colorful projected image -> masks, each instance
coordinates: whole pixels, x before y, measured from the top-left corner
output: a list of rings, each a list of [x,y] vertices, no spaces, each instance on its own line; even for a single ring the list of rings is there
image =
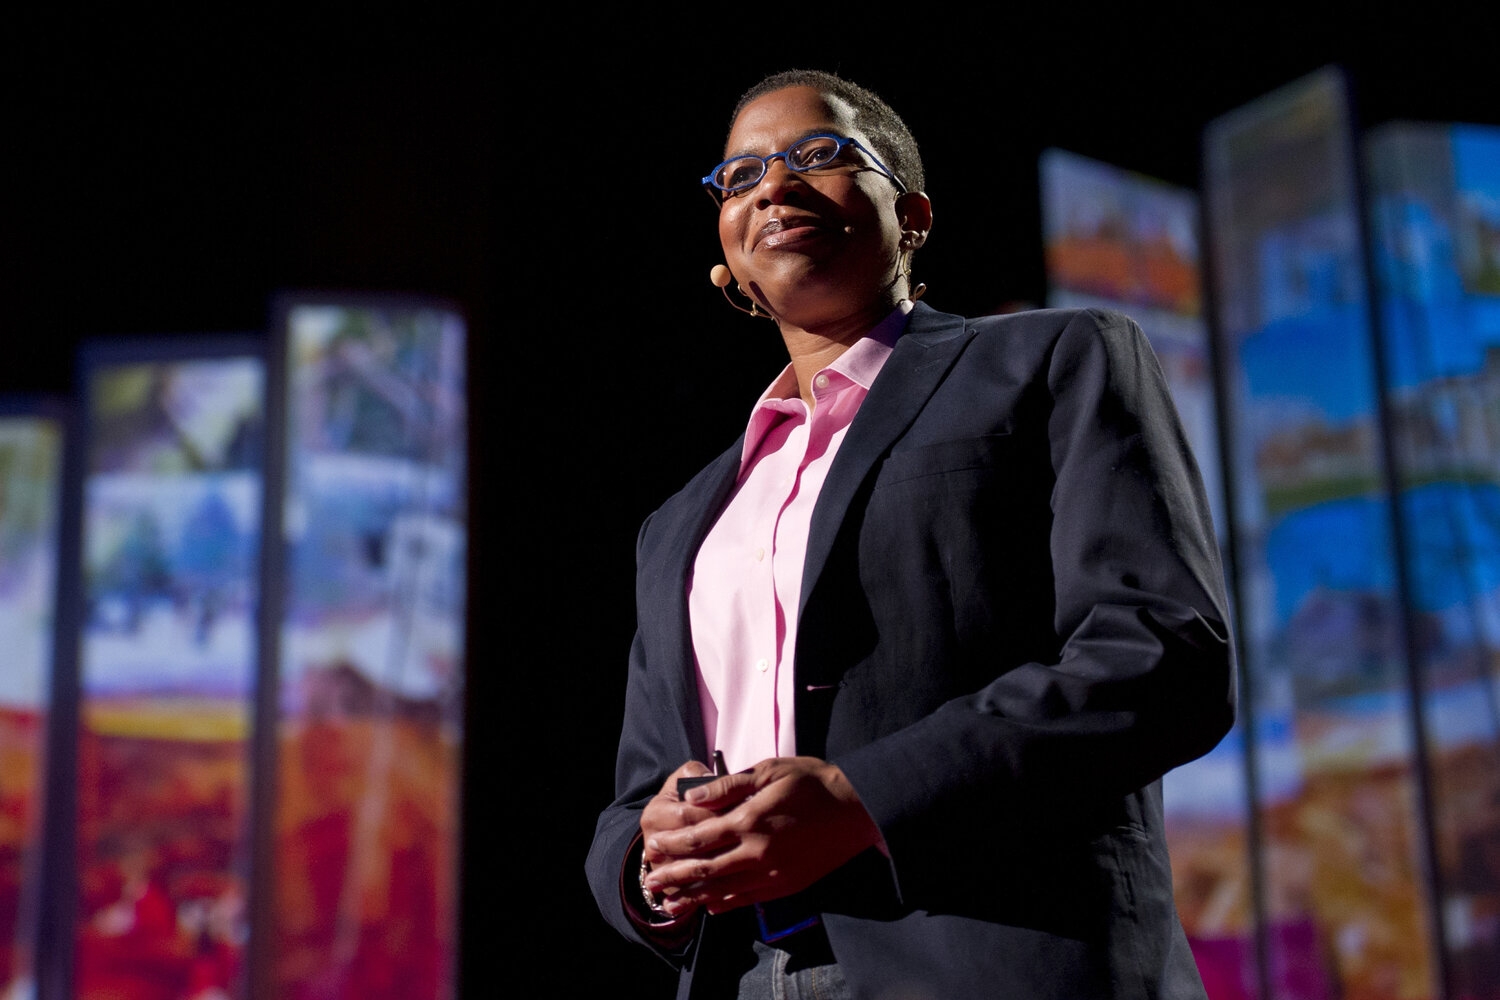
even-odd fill
[[[282,630],[274,939],[275,995],[292,1000],[317,1000],[332,996],[397,996],[419,1000],[451,998],[455,990],[466,529],[464,330],[459,316],[415,303],[371,305],[308,302],[287,309],[284,335],[287,360],[286,602]]]
[[[1486,300],[1484,310],[1493,322],[1494,298],[1500,295],[1500,161],[1497,157],[1497,132],[1493,127],[1461,126],[1454,129],[1452,136],[1457,208],[1456,233],[1457,264],[1465,290],[1470,296]]]
[[[1210,124],[1205,143],[1205,172],[1214,237],[1220,330],[1228,393],[1242,638],[1254,721],[1251,742],[1261,836],[1265,930],[1272,989],[1277,996],[1364,998],[1437,996],[1423,858],[1412,705],[1408,685],[1405,621],[1397,587],[1393,510],[1385,486],[1376,377],[1343,78],[1324,70]]]
[[[0,633],[6,644],[5,662],[0,671],[0,997],[34,996],[37,971],[34,966],[39,914],[46,738],[49,715],[56,599],[58,525],[63,429],[58,419],[35,414],[0,413]]]
[[[88,459],[83,488],[84,603],[80,655],[80,724],[78,737],[74,983],[77,996],[148,1000],[216,1000],[247,995],[243,970],[248,929],[250,733],[257,661],[256,615],[262,499],[261,461],[265,370],[257,356],[163,361],[98,361],[86,369]]]
[[[1203,314],[1197,195],[1192,191],[1063,150],[1048,149],[1040,164],[1049,307],[1108,307],[1128,314],[1141,325],[1166,374],[1173,398],[1204,479],[1217,529],[1223,537],[1228,528],[1220,466],[1214,382],[1207,325]]]
[[[1197,198],[1194,192],[1055,148],[1044,153],[1040,170],[1049,283],[1048,306],[1098,306],[1126,312],[1140,323],[1158,357],[1203,476],[1222,543],[1227,533],[1208,329],[1201,312]],[[1238,725],[1210,754],[1168,774],[1162,784],[1177,906],[1211,1000],[1238,1000],[1256,995],[1254,890],[1248,851],[1248,799],[1242,730]]]
[[[1454,996],[1500,997],[1500,610],[1500,280],[1500,128],[1397,123],[1371,136],[1366,151],[1371,181],[1371,220],[1383,323],[1389,409],[1413,611],[1419,634],[1415,648],[1424,696],[1425,729],[1443,929]]]
[[[1193,192],[1064,150],[1050,149],[1042,157],[1044,235],[1048,280],[1054,291],[1093,296],[1135,314],[1139,306],[1201,321],[1202,300],[1197,228],[1197,198]]]

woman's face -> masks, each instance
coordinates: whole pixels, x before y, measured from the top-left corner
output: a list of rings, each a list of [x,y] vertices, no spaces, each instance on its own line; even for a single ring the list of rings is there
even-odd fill
[[[867,314],[876,322],[905,291],[894,284],[901,227],[897,209],[898,189],[860,150],[849,146],[840,154],[845,167],[798,173],[789,169],[782,158],[772,160],[757,186],[729,196],[720,207],[719,234],[728,267],[746,292],[779,319],[805,328]],[[811,134],[830,133],[854,138],[873,150],[870,140],[853,126],[853,111],[842,101],[810,87],[791,87],[763,95],[744,107],[732,126],[724,156],[781,152]]]

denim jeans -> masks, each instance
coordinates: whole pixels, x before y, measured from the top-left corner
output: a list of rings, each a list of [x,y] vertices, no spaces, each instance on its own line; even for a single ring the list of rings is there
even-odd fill
[[[852,1000],[852,995],[836,962],[826,953],[810,958],[806,954],[782,949],[755,940],[756,965],[741,977],[737,1000]]]

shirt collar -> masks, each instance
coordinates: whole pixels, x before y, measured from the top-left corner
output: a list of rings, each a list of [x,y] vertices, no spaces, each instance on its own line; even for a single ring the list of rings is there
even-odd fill
[[[905,328],[907,316],[915,304],[910,299],[902,299],[886,317],[824,369],[841,374],[867,390]],[[789,398],[797,394],[796,377],[792,365],[788,364],[756,402],[757,409],[764,403]]]
[[[904,331],[908,315],[915,305],[910,299],[902,299],[881,321],[821,371],[836,372],[867,391]],[[781,403],[797,394],[796,375],[789,362],[758,400],[752,412],[746,431],[742,463],[748,462],[768,428],[777,421]]]

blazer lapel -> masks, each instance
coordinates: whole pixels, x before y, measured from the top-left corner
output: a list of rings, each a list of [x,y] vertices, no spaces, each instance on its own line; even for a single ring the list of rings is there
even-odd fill
[[[874,465],[917,416],[968,342],[963,317],[936,311],[918,303],[909,316],[906,332],[900,337],[856,415],[830,469],[813,510],[802,582],[800,608],[806,608],[814,587],[825,566],[842,523],[855,496]]]
[[[667,673],[672,679],[671,697],[675,709],[670,716],[683,720],[693,759],[708,760],[708,749],[697,692],[697,680],[688,607],[686,586],[699,547],[736,485],[744,436],[700,473],[656,514],[667,534],[662,550],[644,567],[637,584],[641,592],[640,607],[654,609],[662,626],[656,634],[678,637],[677,669]]]

